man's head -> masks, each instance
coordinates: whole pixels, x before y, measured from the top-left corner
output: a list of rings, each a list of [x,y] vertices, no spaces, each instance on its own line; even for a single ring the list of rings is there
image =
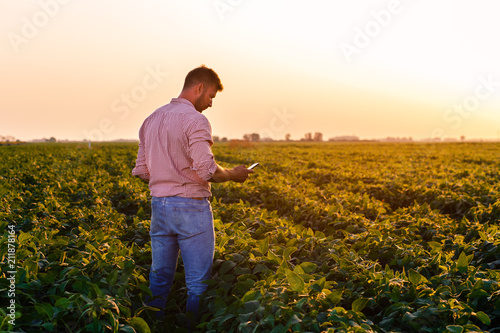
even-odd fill
[[[201,112],[207,108],[212,106],[212,99],[216,97],[217,92],[223,90],[223,86],[220,79],[215,71],[203,65],[192,70],[187,74],[182,91],[179,97],[185,98],[192,102],[197,111]]]

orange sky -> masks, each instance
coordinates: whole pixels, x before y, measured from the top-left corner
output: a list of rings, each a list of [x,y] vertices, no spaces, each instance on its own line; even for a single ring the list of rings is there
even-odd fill
[[[53,136],[59,139],[91,140],[135,139],[143,119],[157,108],[179,94],[186,72],[203,63],[217,71],[226,88],[214,99],[214,107],[203,112],[211,121],[214,135],[238,138],[253,132],[280,140],[289,132],[293,139],[300,139],[307,132],[322,132],[325,139],[340,135],[356,135],[362,138],[411,137],[418,139],[432,137],[498,138],[500,134],[500,51],[495,34],[500,25],[494,14],[498,4],[493,1],[446,1],[438,3],[426,1],[358,1],[352,4],[338,1],[230,1],[226,0],[128,1],[74,1],[66,0],[12,1],[0,0],[1,64],[0,135],[11,135],[24,140]]]

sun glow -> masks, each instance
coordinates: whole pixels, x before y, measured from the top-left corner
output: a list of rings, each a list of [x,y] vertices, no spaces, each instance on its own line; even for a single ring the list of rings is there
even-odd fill
[[[325,139],[335,135],[353,134],[366,138],[393,136],[430,137],[438,128],[450,137],[497,138],[500,122],[500,69],[497,61],[500,49],[493,33],[500,25],[493,15],[496,2],[483,1],[473,4],[467,1],[432,3],[393,0],[344,3],[318,1],[311,4],[300,1],[208,1],[201,5],[193,0],[167,2],[76,2],[57,0],[47,0],[36,2],[1,2],[0,32],[4,35],[1,67],[3,79],[0,84],[3,95],[0,105],[3,120],[0,126],[0,135],[9,134],[25,140],[50,136],[77,140],[135,138],[142,119],[154,110],[179,94],[184,77],[189,70],[204,63],[218,72],[226,88],[214,101],[214,107],[205,113],[212,123],[215,135],[238,138],[247,133],[266,131],[277,110],[287,109],[294,115],[282,130],[272,133],[274,138],[283,138],[287,133],[298,139],[306,132],[322,131]],[[473,98],[483,79],[489,81],[489,97],[480,99],[467,113],[448,110]],[[162,73],[161,81],[144,81],[151,70]],[[119,103],[123,112],[116,112]]]

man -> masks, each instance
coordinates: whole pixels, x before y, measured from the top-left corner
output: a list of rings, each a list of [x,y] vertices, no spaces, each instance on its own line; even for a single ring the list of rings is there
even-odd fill
[[[199,306],[199,298],[208,286],[202,282],[210,279],[215,245],[212,209],[209,199],[211,195],[210,184],[229,181],[244,182],[252,171],[242,165],[227,170],[216,163],[211,150],[212,140],[210,123],[202,112],[210,106],[218,91],[224,90],[218,75],[213,70],[203,65],[188,72],[182,91],[177,98],[173,98],[170,103],[156,110],[144,122],[139,131],[140,140],[137,160],[132,174],[148,181],[152,199],[151,232],[152,264],[150,274],[150,288],[155,298],[148,304],[163,309],[174,279],[178,256],[180,250],[183,259],[188,296],[186,311],[198,316]]]

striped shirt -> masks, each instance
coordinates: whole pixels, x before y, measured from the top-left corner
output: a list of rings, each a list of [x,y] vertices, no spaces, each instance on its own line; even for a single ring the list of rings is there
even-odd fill
[[[133,175],[145,179],[149,179],[149,188],[152,196],[159,197],[171,196],[192,197],[209,197],[211,193],[209,180],[217,168],[211,149],[212,141],[210,124],[206,117],[196,110],[191,102],[182,98],[173,98],[170,103],[159,108],[148,117],[141,126],[139,133],[140,143],[135,167],[132,171]]]

